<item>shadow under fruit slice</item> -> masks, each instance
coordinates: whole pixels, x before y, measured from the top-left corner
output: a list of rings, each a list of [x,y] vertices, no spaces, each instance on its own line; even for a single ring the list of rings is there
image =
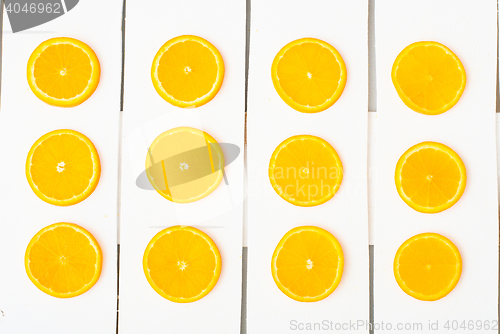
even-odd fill
[[[173,38],[164,44],[159,50],[154,58],[151,70],[151,76],[154,87],[160,96],[168,102],[175,106],[183,108],[192,108],[201,106],[213,99],[218,92],[222,84],[224,76],[224,63],[221,55],[215,46],[201,37],[189,35],[184,35]]]
[[[395,256],[394,263],[394,273],[397,283],[405,293],[417,299],[425,301],[434,301],[442,298],[449,294],[455,287],[460,279],[462,267],[462,261],[460,253],[457,247],[448,238],[436,233],[422,233],[414,236],[403,243],[399,248]]]
[[[323,139],[319,137],[308,135],[298,135],[289,138],[282,142],[275,150],[272,155],[269,165],[269,178],[272,185],[277,194],[289,203],[299,206],[314,206],[322,204],[331,199],[339,189],[343,176],[343,169],[341,161],[335,149],[327,142]]]
[[[178,203],[187,203],[197,201],[209,195],[218,187],[223,177],[224,169],[224,155],[216,140],[207,133],[201,130],[189,127],[178,127],[162,133],[152,142],[147,153],[145,166],[148,179],[158,193],[170,201]]]
[[[275,89],[284,102],[296,110],[307,113],[314,113],[322,111],[333,105],[340,97],[345,87],[347,75],[346,66],[339,52],[331,45],[321,40],[313,38],[302,38],[289,43],[282,48],[275,57],[271,69],[271,75]]]
[[[460,198],[465,190],[466,182],[466,171],[465,166],[459,155],[446,145],[435,142],[422,142],[408,149],[400,158],[397,164],[395,174],[395,180],[397,191],[405,203],[415,210],[424,213],[437,213],[446,210],[455,204]]]
[[[392,80],[397,92],[399,96],[406,105],[413,110],[420,113],[430,115],[435,115],[443,113],[452,108],[459,100],[465,88],[466,82],[466,75],[465,70],[459,58],[447,47],[437,42],[427,41],[423,42],[417,42],[410,45],[403,49],[394,62],[392,70]]]
[[[76,131],[65,129],[50,132],[39,138],[33,145],[28,154],[26,164],[26,176],[29,184],[36,195],[45,202],[60,206],[67,206],[79,203],[92,194],[98,184],[100,176],[100,162],[98,154],[92,142],[84,135]]]
[[[272,257],[271,267],[273,278],[279,289],[286,295],[295,300],[303,302],[313,302],[321,300],[329,296],[338,286],[342,277],[344,261],[343,252],[341,246],[337,240],[330,232],[315,226],[302,226],[294,228],[285,234],[277,246]]]
[[[100,66],[98,58],[92,49],[86,44],[76,39],[64,37],[50,39],[40,44],[33,52],[28,61],[27,68],[27,77],[29,86],[35,95],[43,101],[53,106],[66,107],[73,107],[82,103],[90,97],[94,92],[98,85],[100,77]]]
[[[30,280],[42,291],[52,296],[60,298],[68,298],[80,295],[87,291],[96,283],[100,276],[102,265],[102,254],[99,244],[89,232],[76,224],[68,223],[57,223],[48,226],[39,231],[31,240],[26,250],[25,257],[25,269]]]
[[[211,238],[203,232],[193,227],[185,226],[172,226],[157,233],[149,243],[144,253],[143,262],[144,272],[149,283],[158,294],[173,302],[182,303],[194,302],[206,296],[213,289],[217,282],[221,271],[221,258],[218,248]]]

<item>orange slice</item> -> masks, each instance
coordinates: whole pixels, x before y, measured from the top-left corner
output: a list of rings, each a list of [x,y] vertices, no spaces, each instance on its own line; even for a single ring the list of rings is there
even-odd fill
[[[455,204],[460,198],[465,190],[466,182],[466,171],[465,166],[458,154],[448,147],[440,143],[432,142],[423,142],[412,147],[405,152],[398,161],[395,174],[395,180],[397,191],[404,202],[417,211],[424,213],[437,213],[446,210]]]
[[[95,238],[85,229],[75,224],[69,223],[56,223],[42,229],[32,238],[26,250],[25,257],[25,268],[28,276],[37,288],[52,296],[60,298],[68,298],[80,295],[92,288],[100,277],[102,265],[102,253],[99,245]]]
[[[315,226],[303,226],[294,228],[285,234],[277,246],[272,257],[271,267],[273,278],[279,289],[286,295],[295,300],[303,302],[313,302],[321,300],[329,296],[338,286],[342,277],[344,260],[342,248],[338,241],[330,232]]]
[[[442,298],[449,294],[455,287],[460,279],[462,267],[462,261],[460,253],[457,247],[448,238],[436,233],[422,233],[414,236],[406,241],[399,247],[394,260],[394,273],[397,283],[405,293],[417,299],[425,301],[434,301]]]
[[[190,127],[179,127],[167,131],[159,135],[151,144],[146,159],[146,174],[151,184],[157,191],[161,195],[170,201],[178,203],[188,203],[200,200],[214,191],[219,185],[223,177],[224,157],[222,150],[215,139],[206,132]]]
[[[173,302],[182,303],[194,302],[206,296],[213,289],[217,282],[221,271],[221,258],[218,248],[211,238],[203,232],[195,228],[187,226],[172,226],[161,231],[155,235],[146,248],[143,259],[143,268],[148,282],[158,294]]]
[[[296,110],[307,113],[314,113],[322,111],[332,106],[340,98],[346,83],[347,73],[345,64],[339,52],[331,45],[321,40],[313,38],[302,38],[289,43],[282,48],[275,57],[272,65],[271,74],[275,89],[284,102]]]
[[[404,103],[413,110],[420,113],[430,115],[435,115],[443,113],[452,108],[459,100],[465,88],[466,82],[466,75],[465,70],[459,58],[447,47],[437,42],[416,42],[403,49],[396,59],[392,69],[392,80],[398,94]]]
[[[76,204],[82,201],[92,194],[98,184],[100,176],[100,163],[98,154],[92,142],[86,136],[76,131],[63,129],[50,132],[41,137],[34,143],[29,152],[26,163],[26,175],[29,185],[38,197],[48,203],[60,206],[67,206]]]
[[[224,63],[221,55],[215,46],[201,37],[189,35],[184,35],[173,38],[164,44],[159,50],[154,58],[151,71],[152,82],[159,95],[168,102],[175,106],[185,108],[192,108],[201,106],[212,100],[218,92],[222,84],[224,76]]]
[[[282,142],[275,150],[272,155],[269,166],[269,178],[272,185],[277,194],[289,203],[299,206],[314,206],[322,204],[331,199],[339,189],[343,176],[343,170],[341,161],[335,149],[327,142],[321,138],[309,135],[297,135],[289,138]]]
[[[62,107],[73,107],[82,103],[90,97],[96,89],[98,85],[100,77],[100,66],[98,58],[92,49],[86,44],[76,39],[63,37],[49,39],[42,43],[34,50],[29,59],[27,67],[27,77],[30,88],[37,97],[50,105]]]

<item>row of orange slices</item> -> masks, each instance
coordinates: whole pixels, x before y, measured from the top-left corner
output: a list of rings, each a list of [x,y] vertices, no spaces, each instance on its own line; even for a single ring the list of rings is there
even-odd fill
[[[333,46],[321,40],[313,38],[302,38],[286,44],[276,55],[271,66],[271,76],[275,89],[284,102],[298,111],[310,113],[320,112],[332,106],[340,97],[345,87],[347,79],[347,70],[343,58]],[[466,77],[464,68],[459,58],[448,47],[436,42],[417,42],[406,47],[395,60],[392,71],[392,79],[397,92],[405,104],[412,109],[423,114],[437,115],[447,111],[457,103],[465,89]],[[200,37],[191,35],[182,35],[174,38],[165,43],[158,51],[153,60],[151,74],[153,86],[161,97],[175,106],[191,108],[202,106],[214,98],[222,84],[225,70],[223,58],[217,48],[208,41]],[[97,87],[100,79],[100,64],[95,52],[86,44],[73,38],[61,37],[47,40],[39,45],[33,52],[28,61],[27,72],[28,83],[35,95],[48,104],[63,107],[71,107],[81,104],[91,96]]]
[[[146,158],[146,170],[149,181],[164,198],[177,203],[187,203],[203,199],[217,188],[223,176],[224,158],[222,150],[213,137],[201,130],[190,128],[176,128],[163,133],[152,142]],[[217,282],[221,266],[221,257],[214,242],[204,232],[188,227],[172,227],[159,232],[150,242],[144,254],[144,271],[151,286],[164,297],[177,302],[194,301],[206,295]],[[46,202],[57,205],[73,205],[87,198],[96,188],[100,173],[99,157],[93,143],[82,134],[72,130],[56,130],[41,137],[29,152],[26,167],[27,179],[35,194]],[[60,297],[70,297],[87,291],[98,279],[102,262],[100,248],[91,234],[75,224],[60,223],[41,230],[31,241],[26,252],[26,269],[33,282],[45,292]],[[278,52],[270,69],[276,93],[291,107],[302,112],[320,112],[332,106],[340,97],[346,84],[347,73],[345,64],[339,52],[326,42],[311,37],[290,42]],[[327,297],[339,284],[343,269],[343,255],[341,246],[332,234],[318,227],[304,226],[290,230],[280,241],[272,258],[272,273],[277,286],[291,298],[302,301],[316,301]],[[341,160],[334,148],[324,139],[309,135],[299,135],[286,139],[273,152],[269,166],[269,179],[276,193],[289,203],[300,206],[317,206],[330,200],[340,188],[343,172]],[[195,36],[179,36],[165,43],[154,57],[151,74],[154,87],[165,100],[179,107],[197,107],[209,102],[220,89],[224,75],[224,63],[218,50],[206,40]],[[426,114],[439,114],[451,108],[459,99],[465,86],[465,72],[458,58],[449,49],[436,42],[419,42],[406,47],[395,61],[392,76],[397,91],[404,103],[414,110]],[[33,53],[28,62],[28,82],[35,95],[49,104],[66,107],[78,105],[90,97],[99,83],[100,67],[96,55],[85,43],[69,38],[55,38],[42,43]],[[396,187],[401,198],[411,207],[420,212],[433,213],[445,210],[458,201],[465,188],[465,167],[459,156],[444,144],[425,142],[408,149],[398,162],[395,175]],[[411,239],[400,248],[395,259],[395,275],[401,287],[424,299],[442,295],[444,290],[431,294],[427,290],[428,276],[421,286],[415,287],[415,254],[426,254],[429,241],[437,251],[443,245],[458,252],[447,239],[432,234]],[[193,162],[172,159],[201,147],[207,148],[194,156]],[[53,246],[67,241],[65,252]],[[427,246],[415,252],[421,240],[427,241]],[[443,262],[431,264],[442,272]],[[196,172],[202,177],[192,178],[185,176]],[[194,287],[193,281],[204,283]],[[409,257],[404,250],[413,250]],[[209,173],[203,174],[200,169],[207,169]]]
[[[195,36],[186,35],[177,37],[169,41],[162,46],[154,58],[151,70],[151,76],[154,87],[162,98],[176,106],[192,108],[201,106],[212,100],[221,87],[224,76],[224,63],[218,50],[209,42],[202,38]],[[35,95],[43,101],[51,105],[61,107],[74,107],[86,101],[95,91],[99,83],[101,70],[99,60],[92,48],[80,40],[66,37],[47,39],[35,49],[28,60],[27,71],[28,84]]]

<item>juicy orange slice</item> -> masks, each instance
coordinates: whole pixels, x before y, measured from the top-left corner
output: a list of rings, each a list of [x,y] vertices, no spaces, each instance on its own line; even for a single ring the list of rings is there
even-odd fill
[[[315,226],[303,226],[294,228],[285,234],[275,249],[272,259],[271,267],[273,278],[279,289],[286,295],[295,300],[303,302],[313,302],[321,300],[329,296],[338,286],[342,277],[344,260],[342,248],[338,241],[330,232]]]
[[[213,289],[217,282],[221,271],[221,258],[218,248],[211,238],[203,232],[195,228],[187,226],[172,226],[161,231],[155,235],[146,248],[143,259],[143,268],[148,282],[158,294],[171,301],[179,303],[194,302],[206,296]]]
[[[89,290],[96,283],[100,276],[102,265],[102,253],[99,245],[95,238],[85,229],[75,224],[69,223],[56,223],[42,229],[32,238],[26,250],[25,257],[25,268],[28,276],[37,288],[52,296],[60,298],[68,298],[78,296]]]
[[[440,143],[432,142],[423,142],[410,148],[402,155],[397,164],[395,175],[395,180],[397,191],[404,202],[417,211],[424,213],[437,213],[446,210],[455,204],[460,198],[465,190],[466,182],[466,171],[465,166],[458,154],[448,147]]]
[[[347,73],[345,64],[339,52],[331,45],[321,40],[313,38],[304,38],[294,41],[284,46],[275,57],[272,65],[271,74],[274,86],[277,92],[286,104],[300,112],[313,113],[322,111],[333,105],[340,98],[346,83]]]
[[[26,177],[32,189],[39,198],[48,203],[60,206],[67,206],[79,203],[92,194],[98,184],[100,176],[100,163],[98,154],[92,142],[86,136],[76,131],[64,129],[50,132],[41,137],[34,143],[29,152],[26,163]]]
[[[50,39],[42,43],[34,50],[29,59],[27,67],[27,77],[29,86],[35,95],[43,101],[53,106],[66,107],[73,107],[82,103],[90,97],[96,89],[98,85],[100,77],[100,66],[98,58],[92,49],[86,44],[76,39],[64,37]]]
[[[335,149],[327,142],[321,138],[309,135],[297,135],[289,138],[282,142],[275,150],[272,155],[269,166],[269,179],[274,189],[283,199],[292,204],[299,206],[315,206],[324,203],[332,198],[339,189],[343,176],[343,170],[341,161]]]
[[[437,42],[416,42],[403,49],[396,59],[392,69],[392,80],[398,94],[404,103],[413,110],[420,113],[430,115],[435,115],[443,113],[452,108],[459,100],[465,88],[466,82],[466,75],[465,70],[459,58],[447,47]]]
[[[179,127],[167,131],[159,135],[151,144],[146,159],[146,174],[151,184],[160,195],[171,201],[178,203],[187,203],[197,201],[209,195],[218,187],[223,177],[224,157],[222,150],[214,138],[204,131],[189,127]]]
[[[224,63],[221,55],[215,46],[201,37],[189,35],[184,35],[173,38],[164,44],[159,50],[154,58],[151,71],[152,82],[159,95],[168,102],[175,106],[184,108],[189,107],[198,107],[205,104],[213,99],[221,87],[224,76]]]
[[[457,247],[448,238],[436,233],[422,233],[414,236],[403,243],[397,251],[394,261],[394,273],[397,283],[405,293],[417,299],[425,301],[434,301],[442,298],[449,294],[455,287],[460,279],[462,267],[462,261],[460,253]]]

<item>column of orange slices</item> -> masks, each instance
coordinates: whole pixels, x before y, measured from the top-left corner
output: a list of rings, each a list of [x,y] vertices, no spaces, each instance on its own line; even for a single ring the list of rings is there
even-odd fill
[[[397,56],[392,69],[392,81],[400,98],[410,109],[425,115],[439,115],[451,109],[459,100],[465,88],[466,80],[465,70],[459,58],[448,47],[436,42],[417,42],[408,46]],[[441,143],[426,141],[412,146],[401,156],[396,166],[395,181],[397,191],[403,201],[411,208],[422,213],[439,213],[452,207],[460,198],[464,192],[466,184],[466,168],[460,156],[451,148]],[[459,250],[448,238],[436,233],[422,233],[407,240],[399,247],[394,260],[394,273],[397,283],[405,293],[419,300],[434,301],[442,298],[451,292],[458,283],[462,268],[462,262]]]
[[[27,247],[25,255],[25,269],[30,280],[42,291],[54,297],[65,298],[77,296],[89,290],[99,279],[102,265],[102,252],[96,239],[84,228],[72,223],[55,223],[40,230],[31,240]],[[26,161],[26,176],[29,184],[36,196],[47,203],[59,206],[75,205],[90,196],[97,186],[100,176],[100,162],[98,153],[92,142],[84,135],[74,130],[63,129],[50,132],[39,138],[30,149]],[[61,37],[50,39],[40,44],[29,57],[27,68],[27,79],[30,88],[39,99],[53,106],[62,107],[74,107],[82,103],[90,97],[96,89],[100,79],[100,67],[98,59],[94,52],[87,44],[72,38]]]
[[[271,69],[272,81],[277,93],[288,106],[302,113],[315,113],[327,110],[340,98],[346,83],[347,73],[345,64],[339,52],[327,42],[313,38],[303,38],[291,42],[283,47],[274,58]],[[338,286],[342,277],[344,260],[342,248],[334,235],[322,228],[315,226],[302,226],[294,228],[284,235],[272,255],[271,268],[273,279],[280,290],[289,297],[297,301],[306,302],[315,302],[328,297]],[[272,187],[281,198],[293,205],[305,207],[310,207],[323,204],[330,200],[338,191],[343,177],[343,168],[341,160],[333,146],[322,138],[307,134],[291,136],[278,145],[271,157],[269,165],[269,177]]]
[[[184,204],[198,201],[206,197],[216,190],[222,180],[224,171],[224,155],[219,143],[209,134],[193,127],[178,127],[164,132],[157,136],[150,146],[146,156],[146,174],[151,184],[158,193],[171,202]],[[221,270],[221,255],[215,243],[207,234],[196,228],[188,226],[172,226],[157,233],[151,240],[146,248],[143,258],[143,269],[148,282],[159,295],[173,302],[186,303],[197,301],[209,294],[218,282]],[[201,37],[190,35],[182,35],[169,40],[162,46],[154,57],[151,72],[153,86],[161,97],[174,106],[182,108],[196,108],[208,103],[216,96],[222,84],[224,76],[224,64],[221,54],[214,45]]]

